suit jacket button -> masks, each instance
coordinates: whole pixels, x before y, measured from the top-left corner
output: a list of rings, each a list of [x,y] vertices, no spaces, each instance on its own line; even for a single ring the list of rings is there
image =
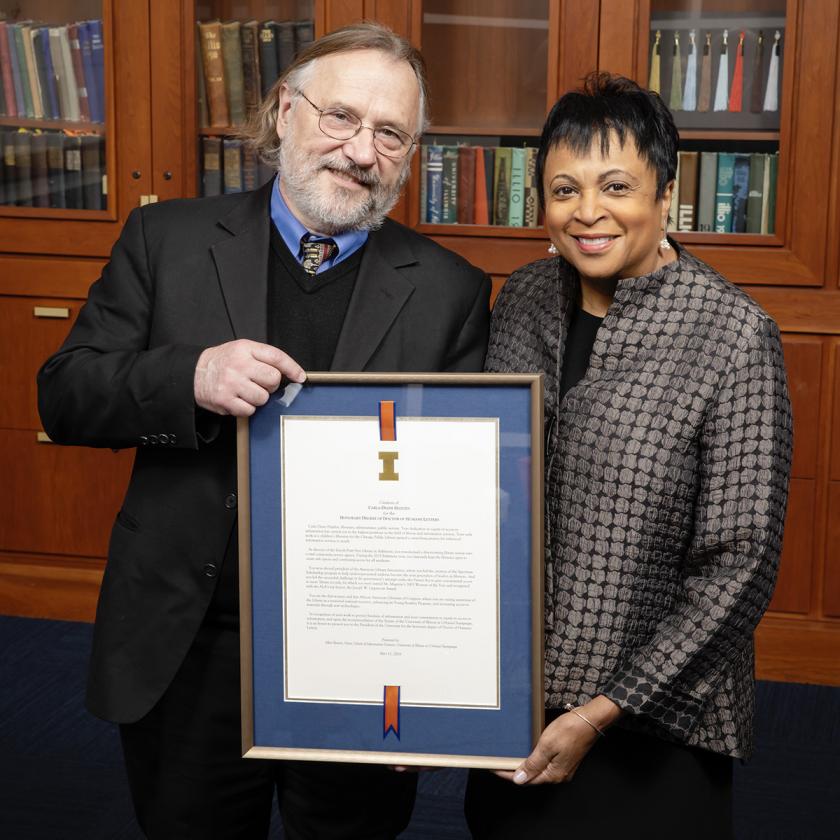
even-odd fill
[[[175,445],[177,440],[176,435],[174,434],[169,434],[169,441],[170,445]]]
[[[216,565],[212,563],[206,563],[203,569],[205,575],[209,578],[214,578],[217,574],[218,570]]]
[[[226,496],[224,500],[224,504],[227,509],[232,509],[236,507],[237,502],[237,498],[235,493],[231,493]]]
[[[162,434],[158,435],[158,440],[160,444],[164,445],[168,445],[169,443],[169,435],[165,434]]]
[[[140,444],[144,446],[148,445],[148,437],[144,435],[140,436],[139,440]]]
[[[154,434],[152,434],[148,436],[148,440],[151,445],[156,445],[158,442],[158,436]]]

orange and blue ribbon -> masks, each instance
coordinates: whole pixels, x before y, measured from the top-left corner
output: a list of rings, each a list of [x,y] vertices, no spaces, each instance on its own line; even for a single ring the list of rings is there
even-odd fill
[[[387,738],[390,731],[393,731],[398,740],[400,739],[399,727],[400,709],[400,686],[394,686],[384,685],[383,716],[383,739]]]
[[[384,400],[379,402],[379,418],[380,440],[385,441],[396,441],[396,417],[395,402],[391,400],[387,401]]]

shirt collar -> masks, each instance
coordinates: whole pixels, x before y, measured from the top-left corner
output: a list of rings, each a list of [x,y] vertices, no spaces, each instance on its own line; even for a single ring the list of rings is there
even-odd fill
[[[292,255],[300,262],[300,240],[308,232],[317,238],[326,238],[310,231],[297,219],[284,200],[279,187],[279,174],[275,179],[275,185],[272,191],[270,211],[272,221]],[[324,262],[318,271],[324,270],[350,256],[364,245],[370,232],[363,230],[344,232],[331,237],[338,247],[337,255]]]

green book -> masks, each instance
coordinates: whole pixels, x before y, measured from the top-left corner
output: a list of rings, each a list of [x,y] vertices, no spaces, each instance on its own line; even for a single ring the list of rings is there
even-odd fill
[[[511,148],[511,167],[508,226],[521,227],[524,223],[525,183],[526,171],[526,160],[527,154],[525,148]]]
[[[457,224],[457,197],[458,175],[458,148],[454,146],[445,146],[443,153],[443,184],[442,215],[441,222],[447,224]]]
[[[237,20],[221,24],[221,41],[224,72],[224,81],[228,105],[230,124],[235,126],[244,124],[246,114],[243,69],[241,45],[240,24]]]
[[[752,153],[750,158],[749,181],[746,214],[746,233],[761,233],[762,221],[762,210],[764,203],[764,186],[767,155],[760,153]]]
[[[714,231],[716,190],[717,184],[717,153],[703,151],[700,158],[699,193],[698,205],[697,230],[703,232],[710,232]]]
[[[717,180],[715,204],[715,221],[714,232],[719,233],[730,233],[732,228],[732,196],[735,155],[728,153],[719,153],[718,158]]]
[[[511,148],[499,147],[495,149],[494,162],[494,201],[493,224],[498,225],[507,225],[509,221],[510,203],[510,186],[512,161]]]
[[[539,202],[536,175],[536,168],[537,148],[529,146],[526,150],[525,200],[524,205],[524,225],[530,228],[534,228],[538,227],[539,219]]]
[[[776,201],[777,190],[778,158],[778,152],[768,156],[768,167],[767,212],[767,233],[772,235],[775,231]]]
[[[15,51],[17,56],[17,61],[21,82],[21,86],[24,100],[25,114],[27,118],[35,118],[35,113],[31,90],[29,73],[27,65],[23,39],[24,35],[23,30],[23,24],[11,24],[8,28],[14,32]]]

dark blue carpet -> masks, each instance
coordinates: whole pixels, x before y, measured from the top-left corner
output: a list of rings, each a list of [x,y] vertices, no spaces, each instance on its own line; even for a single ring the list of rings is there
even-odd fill
[[[0,617],[0,832],[1,840],[142,840],[134,822],[115,728],[88,715],[83,706],[84,685],[91,631],[87,624]],[[735,765],[735,823],[737,840],[836,840],[840,835],[840,688],[759,682],[755,757],[747,766]],[[461,806],[465,773],[446,769],[421,776],[419,796],[410,828],[401,836],[406,840],[463,840],[468,837]],[[271,833],[273,840],[282,836],[276,818]]]

